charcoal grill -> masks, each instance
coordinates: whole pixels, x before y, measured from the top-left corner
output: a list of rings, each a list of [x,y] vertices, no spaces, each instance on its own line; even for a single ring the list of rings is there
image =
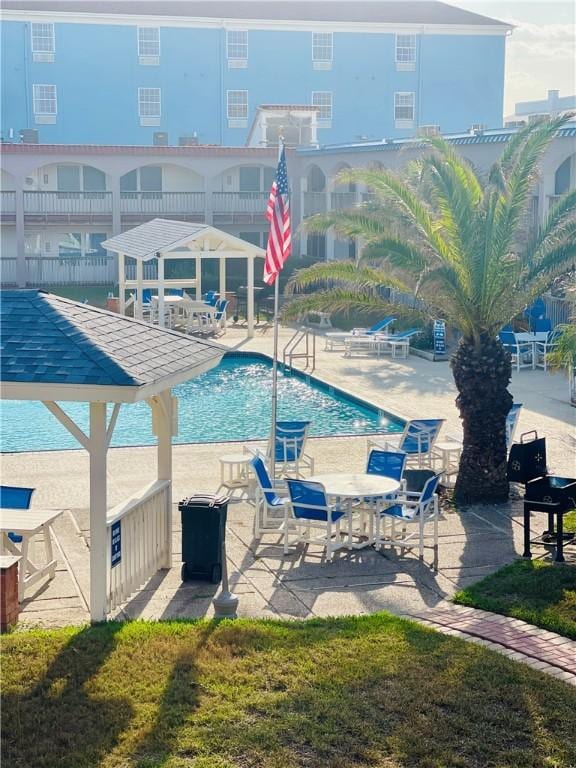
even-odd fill
[[[546,438],[538,438],[536,431],[522,434],[519,442],[511,446],[508,464],[508,481],[524,484],[525,488],[524,501],[524,558],[531,558],[531,544],[549,545],[555,542],[556,551],[555,562],[564,562],[564,544],[574,539],[574,534],[565,534],[563,530],[563,515],[576,507],[576,479],[549,475],[547,469],[546,446]],[[539,538],[531,539],[530,524],[530,512],[542,512],[548,514],[548,527]]]

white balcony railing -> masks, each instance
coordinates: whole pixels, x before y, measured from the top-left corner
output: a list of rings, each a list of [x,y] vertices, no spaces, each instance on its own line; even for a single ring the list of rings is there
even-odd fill
[[[205,192],[167,192],[163,191],[153,192],[139,192],[121,192],[120,207],[121,213],[140,214],[169,214],[178,215],[203,214],[205,209]]]
[[[330,194],[331,204],[331,210],[340,210],[350,208],[356,203],[356,193],[352,192],[333,192]]]
[[[37,255],[25,256],[26,268],[26,284],[31,285],[59,285],[64,284],[87,285],[106,285],[114,283],[117,279],[116,257],[112,256],[66,256],[60,257]],[[1,256],[0,261],[0,278],[2,285],[15,285],[17,281],[17,261],[15,257],[9,257]]]
[[[166,567],[170,559],[171,533],[170,482],[166,480],[155,482],[143,489],[131,499],[110,510],[107,517],[108,553],[108,611],[112,610],[125,601],[162,567]],[[120,538],[117,542],[120,553],[119,561],[115,564],[111,562],[112,535]]]
[[[316,214],[325,213],[327,208],[327,196],[325,192],[304,192],[303,197],[304,217],[312,216]]]
[[[16,204],[16,196],[14,191],[5,191],[3,189],[0,193],[0,215],[15,214]]]
[[[269,192],[214,192],[212,195],[213,212],[217,214],[227,213],[232,214],[238,213],[265,214],[266,209],[269,196]]]
[[[108,214],[112,214],[112,192],[87,192],[83,191],[73,192],[51,191],[25,191],[24,196],[24,208],[25,214],[49,215]]]

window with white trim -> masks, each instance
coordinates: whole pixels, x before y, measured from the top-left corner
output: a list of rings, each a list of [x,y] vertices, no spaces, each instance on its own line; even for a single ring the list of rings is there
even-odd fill
[[[33,109],[36,122],[54,122],[57,114],[57,98],[56,85],[33,84]]]
[[[312,33],[312,56],[313,64],[319,68],[331,68],[333,56],[333,37],[332,33]]]
[[[227,30],[227,59],[230,61],[242,61],[246,62],[248,58],[248,32],[244,30]]]
[[[248,90],[229,90],[227,93],[227,115],[229,123],[229,127],[246,127],[248,116]]]
[[[312,105],[320,108],[318,116],[318,119],[322,121],[331,121],[332,119],[333,93],[329,91],[314,91],[312,94]]]
[[[138,89],[139,109],[139,117],[161,117],[161,92],[160,88],[151,88],[143,87]]]
[[[409,34],[397,34],[396,39],[395,54],[396,64],[403,68],[408,68],[413,69],[416,61],[416,36]]]
[[[137,31],[138,39],[138,55],[141,64],[158,64],[160,55],[160,29],[156,27],[138,27]]]
[[[414,120],[415,98],[415,92],[396,92],[394,96],[394,112],[395,126],[400,128],[403,127],[412,127]]]
[[[55,45],[55,32],[53,23],[31,23],[31,49],[34,61],[50,62],[54,61]]]

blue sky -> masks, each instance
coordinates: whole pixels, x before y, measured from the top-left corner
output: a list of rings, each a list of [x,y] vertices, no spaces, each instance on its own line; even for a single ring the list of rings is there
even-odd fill
[[[507,48],[505,106],[505,115],[513,114],[515,102],[528,101],[545,98],[548,89],[560,90],[560,95],[572,95],[576,93],[576,44],[575,40],[576,4],[568,2],[533,0],[505,0],[498,2],[491,0],[447,0],[449,4],[512,23],[517,27],[508,41]]]

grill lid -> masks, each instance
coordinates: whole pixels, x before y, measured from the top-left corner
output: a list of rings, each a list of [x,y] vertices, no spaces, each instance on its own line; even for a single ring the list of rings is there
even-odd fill
[[[536,431],[521,434],[520,442],[511,446],[508,462],[508,480],[514,482],[525,484],[533,480],[547,475],[546,438],[538,438]]]

